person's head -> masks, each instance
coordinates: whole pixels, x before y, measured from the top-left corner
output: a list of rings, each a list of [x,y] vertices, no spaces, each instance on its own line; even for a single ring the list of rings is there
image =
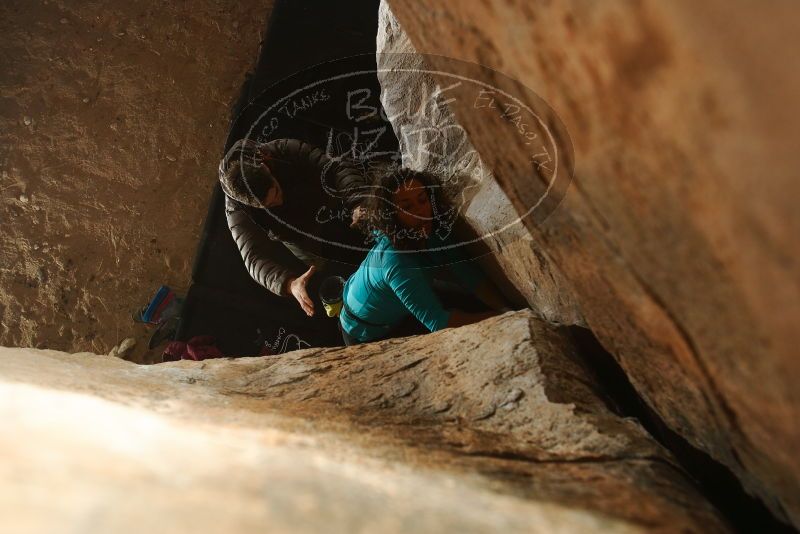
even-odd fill
[[[431,192],[429,187],[420,176],[409,175],[398,180],[398,184],[392,194],[392,204],[396,206],[395,216],[398,223],[405,228],[422,232],[427,235],[431,234],[433,223],[433,210],[431,202]]]
[[[372,194],[367,201],[365,207],[366,214],[361,227],[368,232],[379,231],[388,237],[395,247],[405,249],[422,247],[437,226],[445,220],[448,207],[441,194],[441,187],[434,176],[427,173],[414,171],[407,169],[400,169],[381,178],[375,186]]]
[[[248,206],[269,208],[279,206],[283,203],[283,191],[279,182],[271,171],[267,163],[266,155],[261,149],[260,145],[251,139],[241,139],[232,146],[219,164],[219,179],[224,193],[229,197]]]

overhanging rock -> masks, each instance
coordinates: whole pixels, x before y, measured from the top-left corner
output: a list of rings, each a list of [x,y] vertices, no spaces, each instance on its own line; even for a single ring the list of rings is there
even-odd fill
[[[386,3],[382,2],[379,9],[379,22],[377,38],[377,62],[382,104],[400,145],[403,166],[414,170],[430,172],[440,178],[449,197],[473,235],[480,238],[491,254],[481,258],[484,267],[497,280],[508,279],[535,312],[551,322],[563,324],[584,324],[566,281],[560,271],[551,261],[542,247],[532,240],[530,233],[521,222],[514,207],[495,179],[492,172],[475,149],[447,103],[448,96],[405,34]]]
[[[800,88],[798,71],[786,68],[799,44],[791,4],[752,5],[711,2],[703,6],[647,0],[642,2],[466,2],[447,0],[425,8],[410,0],[390,0],[392,11],[416,50],[427,55],[431,70],[447,71],[449,56],[492,67],[514,80],[489,80],[512,94],[524,85],[548,102],[566,126],[575,149],[575,174],[562,204],[541,225],[525,221],[536,246],[563,277],[552,280],[535,269],[508,277],[518,283],[546,286],[551,296],[564,289],[600,342],[615,357],[643,398],[673,430],[732,470],[750,493],[759,497],[776,516],[800,526],[800,399],[796,382],[800,372],[795,339],[800,318],[799,248],[800,220],[796,206],[800,152],[788,149],[800,125],[796,96]],[[519,214],[537,200],[536,180],[521,136],[502,135],[500,112],[493,118],[463,99],[448,104],[452,114]],[[536,111],[537,101],[524,101]]]

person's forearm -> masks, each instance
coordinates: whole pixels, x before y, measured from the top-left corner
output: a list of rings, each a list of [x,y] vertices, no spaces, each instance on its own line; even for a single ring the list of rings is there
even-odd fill
[[[281,286],[281,291],[280,296],[291,296],[291,285],[297,278],[293,276],[287,276]]]

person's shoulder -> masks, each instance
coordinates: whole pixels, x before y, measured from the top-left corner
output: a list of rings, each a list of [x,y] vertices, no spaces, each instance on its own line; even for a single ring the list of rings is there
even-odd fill
[[[383,234],[374,231],[373,236],[375,240],[371,250],[372,255],[384,262],[391,258],[394,249],[388,237]]]
[[[236,212],[251,214],[256,211],[256,209],[235,199],[231,197],[226,194],[223,194],[224,198],[224,208],[227,213]]]
[[[416,272],[421,266],[419,258],[420,251],[397,250],[386,237],[386,242],[381,254],[382,265],[388,277],[399,275],[408,276],[408,271]]]
[[[397,253],[388,237],[382,233],[375,232],[373,235],[375,240],[369,254],[371,261],[371,266],[374,267],[387,268],[398,262],[398,257]]]

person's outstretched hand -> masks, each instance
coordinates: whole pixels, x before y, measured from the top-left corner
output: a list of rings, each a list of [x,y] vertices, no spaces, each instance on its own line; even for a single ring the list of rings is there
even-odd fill
[[[315,266],[311,266],[303,275],[289,280],[289,291],[294,296],[305,313],[309,316],[314,316],[314,304],[312,300],[309,296],[306,287],[309,280],[316,270]]]

